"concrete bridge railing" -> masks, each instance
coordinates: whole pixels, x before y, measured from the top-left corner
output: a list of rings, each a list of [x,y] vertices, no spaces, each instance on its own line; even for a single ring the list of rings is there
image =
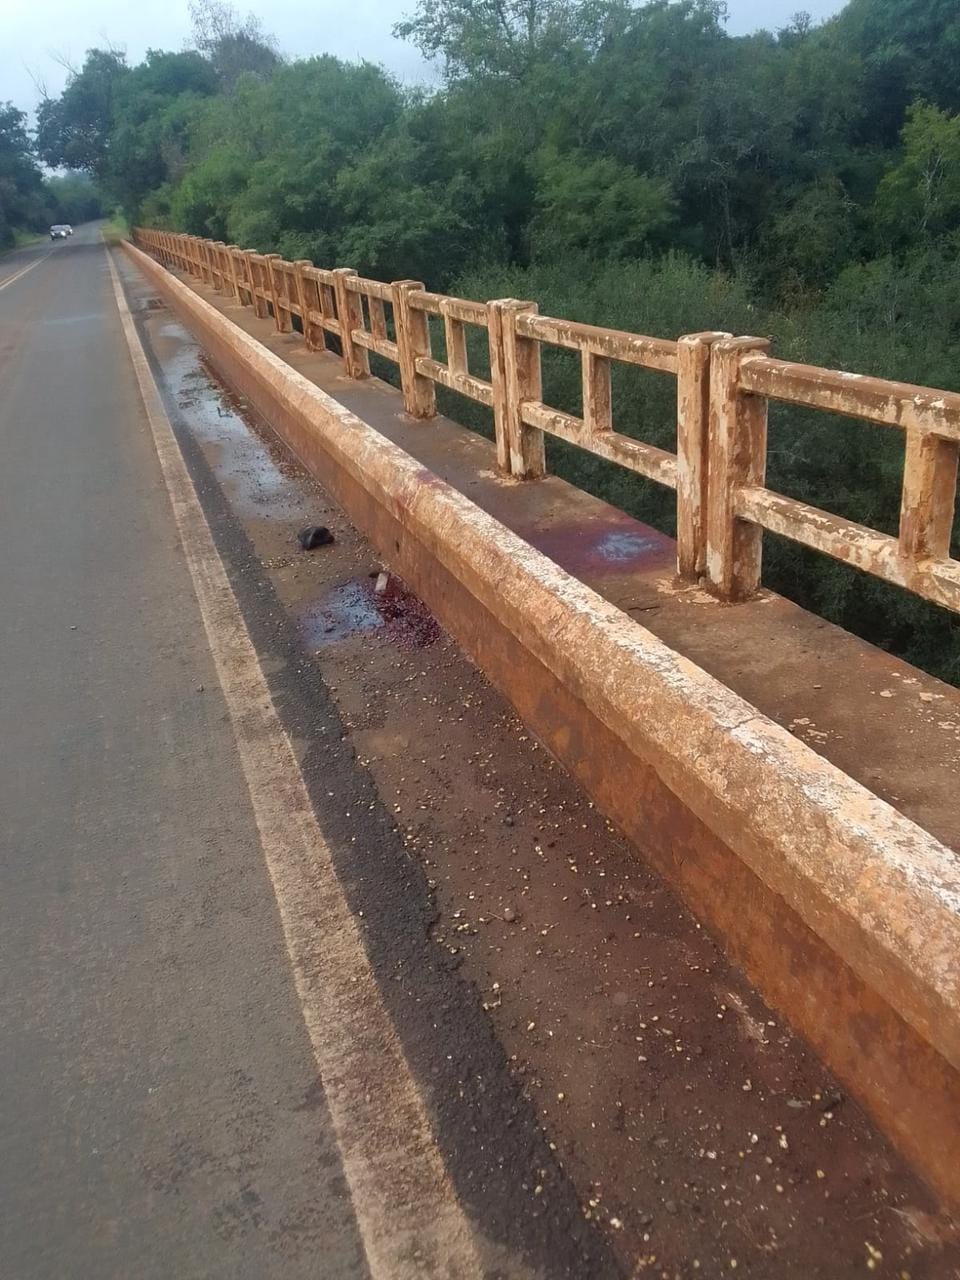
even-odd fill
[[[707,460],[699,472],[698,546],[710,558],[715,479],[709,459],[723,442],[730,493],[759,491],[763,479],[746,470],[743,436],[757,444],[767,394],[801,391],[803,379],[744,390],[752,360],[774,364],[757,345],[707,335],[673,344],[540,317],[532,306],[467,302],[426,293],[413,282],[388,285],[195,241],[152,232],[139,235],[155,258],[127,243],[126,253],[196,337],[219,374],[280,438],[511,704],[521,719],[693,909],[776,1010],[781,1010],[943,1197],[960,1206],[960,873],[955,849],[766,713],[545,553],[416,455],[431,436],[457,430],[452,423],[412,430],[395,396],[347,395],[358,402],[387,400],[409,449],[351,409],[333,360],[312,358],[299,341],[269,333],[268,323],[289,333],[296,316],[313,346],[334,334],[350,375],[363,377],[371,350],[400,364],[406,410],[431,415],[436,384],[467,388],[498,412],[500,467],[542,461],[536,435],[524,441],[518,428],[541,433],[555,411],[542,404],[537,381],[541,343],[559,341],[580,351],[587,383],[583,419],[556,419],[586,446],[610,447],[612,431],[602,362],[628,356],[677,377],[678,397],[699,396],[684,422],[698,425]],[[490,379],[476,378],[465,360],[463,326],[485,323],[493,343]],[[681,430],[677,456],[663,453],[660,474],[681,493],[688,448]],[[431,313],[444,321],[447,357],[442,364],[430,354],[425,331]],[[775,607],[713,610],[714,634]],[[508,508],[537,503],[543,488],[494,486]],[[737,515],[734,569],[745,571],[743,521]],[[207,283],[187,282],[154,258],[190,268]],[[546,479],[558,506],[576,495],[562,482]],[[474,457],[494,462],[492,447],[473,439]],[[797,625],[792,614],[765,634],[783,636]],[[932,427],[949,430],[949,417],[936,408]],[[928,433],[931,419],[921,417],[904,428]],[[237,296],[262,316],[238,315]],[[852,730],[882,721],[847,717]],[[661,595],[695,596],[670,583]],[[789,679],[812,668],[792,664]],[[640,448],[643,467],[657,457]]]
[[[141,228],[133,234],[137,245],[273,319],[279,331],[291,331],[296,316],[310,348],[324,350],[328,333],[338,340],[347,376],[368,377],[370,351],[398,365],[406,411],[419,419],[434,416],[436,384],[459,392],[493,410],[499,467],[520,480],[544,474],[544,434],[551,434],[677,491],[678,571],[682,577],[700,579],[724,601],[749,599],[760,587],[763,531],[772,531],[960,613],[960,563],[950,553],[960,451],[960,394],[772,359],[765,340],[710,331],[667,340],[540,316],[536,303],[507,299],[483,303],[427,292],[419,281],[378,282],[346,269],[327,270],[197,237]],[[787,402],[901,429],[906,437],[899,534],[896,538],[766,488],[768,406],[771,401]],[[656,370],[676,378],[677,446],[675,454],[618,432],[611,411],[611,366],[614,361]],[[582,418],[553,408],[542,400],[541,349],[546,344],[578,352],[582,363]],[[468,367],[466,326],[487,332],[490,379],[479,378]],[[432,355],[428,316],[444,322],[446,363]]]

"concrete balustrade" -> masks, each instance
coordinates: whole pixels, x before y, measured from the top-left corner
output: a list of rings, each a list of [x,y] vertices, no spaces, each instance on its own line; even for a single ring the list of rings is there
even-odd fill
[[[779,534],[960,613],[960,563],[950,555],[960,444],[960,395],[772,359],[767,341],[714,332],[686,335],[673,342],[539,315],[536,303],[507,299],[483,303],[427,292],[419,282],[379,283],[348,269],[328,270],[195,237],[141,228],[133,234],[137,246],[251,307],[261,319],[271,313],[280,332],[290,332],[296,316],[310,348],[323,351],[328,333],[339,341],[346,374],[357,379],[370,376],[369,352],[398,365],[407,413],[426,420],[436,413],[436,384],[455,391],[493,410],[499,468],[519,480],[534,480],[545,473],[544,437],[551,434],[677,492],[677,572],[685,579],[699,579],[724,601],[740,601],[754,597],[760,586],[764,530]],[[899,537],[891,537],[765,487],[768,404],[779,400],[904,430],[906,445]],[[676,453],[617,432],[611,394],[611,367],[615,362],[656,370],[676,379]],[[583,417],[577,417],[543,403],[540,361],[544,344],[580,353]],[[487,333],[490,379],[479,378],[469,367],[466,328]],[[446,363],[431,351],[429,316],[439,317],[444,327]]]
[[[186,284],[129,245],[128,253],[200,340],[215,366],[290,447],[516,708],[522,719],[695,910],[776,1009],[782,1010],[917,1167],[944,1196],[960,1205],[960,871],[951,848],[568,572],[293,367],[277,351],[326,364],[214,296],[213,288]],[[747,371],[772,363],[761,340],[697,334],[673,344],[539,317],[533,304],[508,299],[482,305],[427,293],[413,280],[382,287],[346,271],[327,273],[297,263],[315,341],[342,328],[346,370],[360,370],[363,355],[395,345],[406,410],[416,418],[432,417],[434,385],[473,386],[460,326],[488,324],[492,376],[472,389],[498,416],[498,465],[509,474],[537,474],[552,409],[542,403],[538,361],[544,340],[579,349],[587,384],[583,418],[561,422],[585,447],[614,435],[604,362],[625,357],[678,378],[678,455],[636,455],[686,502],[708,561],[719,553],[731,593],[741,588],[760,529],[735,514],[762,487],[767,393],[814,394],[794,367],[780,380],[746,390]],[[922,398],[900,396],[902,426],[941,438],[951,422]],[[187,239],[149,243],[153,255],[202,266],[196,245]],[[439,314],[447,330],[447,363],[433,361],[426,320]],[[914,546],[942,546],[942,526],[914,519],[907,530]],[[559,481],[503,487],[504,503],[529,501]],[[861,397],[843,404],[892,416],[890,400]],[[922,486],[915,508],[927,511],[934,499]],[[713,612],[741,618],[755,606]],[[671,584],[679,597],[703,594]]]

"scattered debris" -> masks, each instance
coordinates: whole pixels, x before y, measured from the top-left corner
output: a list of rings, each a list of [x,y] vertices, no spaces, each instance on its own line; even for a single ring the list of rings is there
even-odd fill
[[[389,573],[385,571],[381,571],[377,577],[374,590],[376,594],[383,594],[386,590],[389,584]]]

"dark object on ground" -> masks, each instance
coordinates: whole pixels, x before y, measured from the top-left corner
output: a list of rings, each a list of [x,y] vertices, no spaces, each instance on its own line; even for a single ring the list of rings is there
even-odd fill
[[[324,526],[310,526],[300,531],[298,538],[302,550],[311,550],[324,545],[332,544],[335,540],[330,530]]]

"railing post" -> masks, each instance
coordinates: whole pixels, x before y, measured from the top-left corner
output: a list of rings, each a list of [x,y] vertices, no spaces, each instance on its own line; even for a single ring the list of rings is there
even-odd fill
[[[450,299],[445,298],[441,301],[440,309],[444,330],[447,366],[452,374],[468,374],[468,359],[465,328],[463,323],[451,316],[449,309]]]
[[[678,570],[681,577],[696,580],[706,571],[706,532],[709,476],[708,457],[708,436],[710,397],[710,361],[712,344],[732,337],[729,333],[711,331],[681,336],[678,341],[677,402],[677,536]]]
[[[320,331],[320,343],[315,342],[312,332],[309,318],[310,310],[307,282],[305,275],[305,270],[313,265],[310,260],[303,259],[294,261],[294,273],[304,341],[309,350],[325,350],[325,342],[322,327]]]
[[[766,466],[767,423],[767,398],[741,392],[739,376],[743,359],[766,354],[770,342],[750,336],[717,342],[711,349],[707,502],[708,500],[706,565],[708,586],[722,599],[730,601],[745,600],[757,592],[761,580],[762,528],[737,517],[736,511],[737,496],[740,488],[763,484]]]
[[[353,331],[363,327],[362,305],[358,294],[347,288],[346,281],[357,276],[356,270],[345,268],[337,268],[332,273],[335,279],[335,291],[344,365],[348,376],[357,379],[368,377],[370,372],[368,351],[354,342]]]
[[[235,300],[238,304],[242,304],[238,268],[237,255],[239,251],[238,246],[231,244],[225,246],[224,252],[229,265],[230,281]]]
[[[275,253],[264,255],[273,311],[275,326],[278,332],[288,332],[291,327],[288,314],[286,315],[280,305],[276,274],[274,270],[274,262],[281,260],[281,255]]]
[[[228,293],[232,288],[232,282],[228,249],[226,243],[222,241],[216,242],[219,276],[219,287],[222,293]]]
[[[914,566],[919,562],[949,558],[956,498],[960,444],[923,431],[908,429],[906,433],[906,446],[899,530],[899,553]]]
[[[502,301],[489,301],[486,306],[487,314],[489,357],[491,376],[497,470],[504,474],[510,474],[509,448],[507,434],[507,418],[508,410],[503,335],[503,309],[506,304]]]
[[[266,318],[268,314],[267,303],[261,293],[263,282],[260,269],[261,265],[255,258],[259,257],[255,250],[247,249],[245,253],[250,282],[250,286],[255,314],[257,318]]]
[[[201,273],[201,279],[203,283],[212,285],[214,280],[212,262],[210,250],[210,241],[205,238],[199,238],[198,242],[200,257]]]
[[[418,359],[431,357],[431,343],[428,317],[425,312],[410,306],[410,295],[424,290],[422,282],[410,280],[393,282],[392,290],[401,382],[405,411],[417,419],[427,419],[436,416],[436,395],[433,381],[418,372],[416,365]]]
[[[223,292],[225,281],[222,252],[225,246],[222,241],[208,242],[212,269],[212,283],[218,294]]]
[[[581,353],[581,374],[584,430],[592,437],[612,430],[612,396],[610,359],[584,348]]]
[[[525,400],[541,401],[542,394],[540,343],[517,333],[516,322],[519,316],[537,314],[538,308],[535,303],[509,299],[494,301],[488,304],[488,317],[494,317],[490,326],[491,363],[498,466],[518,479],[533,479],[544,475],[545,461],[543,432],[524,424],[522,417],[522,405]]]

